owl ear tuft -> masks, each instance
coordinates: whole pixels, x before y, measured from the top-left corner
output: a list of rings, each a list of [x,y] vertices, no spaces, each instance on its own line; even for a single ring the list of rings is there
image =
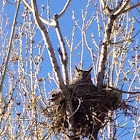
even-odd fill
[[[90,73],[93,67],[92,66],[88,68],[90,69],[86,70]]]
[[[80,71],[80,70],[76,65],[75,67],[76,71]]]

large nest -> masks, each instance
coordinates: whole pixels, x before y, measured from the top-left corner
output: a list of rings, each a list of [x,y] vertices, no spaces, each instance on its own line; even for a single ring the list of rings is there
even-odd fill
[[[104,127],[104,121],[106,116],[107,118],[107,114],[108,110],[115,110],[120,106],[122,95],[117,89],[115,89],[104,87],[99,93],[96,86],[90,83],[82,83],[80,84],[70,85],[68,88],[69,96],[67,97],[63,96],[66,95],[60,90],[55,90],[51,92],[51,105],[50,109],[51,114],[52,114],[50,118],[51,122],[51,129],[56,132],[66,133],[65,134],[72,138],[75,137],[89,137],[95,139],[97,138],[98,131],[103,127]]]

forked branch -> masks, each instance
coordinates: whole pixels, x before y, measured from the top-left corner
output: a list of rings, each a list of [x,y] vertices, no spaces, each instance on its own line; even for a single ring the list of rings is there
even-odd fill
[[[71,1],[72,0],[67,0],[67,1],[64,7],[61,12],[57,15],[57,18],[60,18],[66,11]]]
[[[65,90],[65,88],[66,88],[64,84],[63,79],[60,72],[60,68],[57,62],[53,47],[48,34],[47,29],[46,31],[45,27],[39,17],[39,14],[38,13],[36,0],[31,0],[32,8],[33,15],[36,23],[40,30],[43,37],[45,43],[48,50],[48,51],[50,58],[53,69],[53,70],[55,73],[55,75],[57,79],[58,84],[60,89]]]
[[[101,0],[101,4],[103,8],[104,11],[105,9],[105,12],[108,16],[108,22],[105,28],[105,31],[103,43],[101,50],[99,65],[98,77],[97,80],[98,89],[100,92],[103,86],[103,83],[105,71],[106,69],[105,65],[106,65],[107,54],[108,46],[110,45],[110,41],[111,33],[114,21],[118,16],[122,14],[129,3],[130,0],[124,0],[121,4],[121,6],[114,9],[115,10],[110,10],[108,5],[107,4],[105,0]]]
[[[64,82],[67,86],[69,82],[68,76],[68,72],[67,69],[68,59],[67,52],[64,40],[62,34],[61,30],[60,29],[59,22],[58,24],[58,19],[57,15],[55,15],[54,20],[56,24],[55,28],[57,35],[60,45],[59,54],[61,58],[60,61],[61,59],[62,67]],[[61,50],[62,53],[60,53]]]
[[[44,18],[38,15],[41,21],[45,24],[49,26],[55,26],[55,24],[52,20],[50,21],[45,20]],[[27,8],[32,12],[33,12],[33,9],[30,5],[26,0],[23,0],[24,3]]]

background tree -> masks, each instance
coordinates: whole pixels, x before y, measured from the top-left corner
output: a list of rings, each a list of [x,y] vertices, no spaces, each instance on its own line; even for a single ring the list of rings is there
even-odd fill
[[[98,134],[98,139],[124,139],[128,137],[131,139],[138,139],[140,131],[139,128],[139,109],[140,73],[139,62],[140,64],[139,31],[140,0],[134,2],[130,0],[102,0],[98,1],[94,0],[82,1],[73,1],[69,0],[64,2],[54,1],[48,1],[44,3],[42,1],[36,2],[36,0],[27,1],[25,0],[12,2],[3,0],[0,4],[1,12],[0,17],[1,21],[0,28],[0,59],[1,57],[0,72],[0,98],[0,137],[4,139],[40,139],[55,138],[66,139],[65,131],[53,129],[53,125],[49,118],[51,118],[57,122],[54,126],[63,125],[58,121],[58,118],[52,115],[49,107],[51,106],[50,95],[51,91],[58,89],[62,92],[68,102],[69,92],[67,87],[72,80],[74,68],[76,64],[81,69],[86,69],[90,66],[93,65],[92,76],[92,83],[97,86],[98,92],[102,91],[105,85],[109,88],[113,87],[123,91],[121,104],[120,108],[114,111],[110,110],[102,128]],[[72,116],[71,104],[69,104],[66,109]]]

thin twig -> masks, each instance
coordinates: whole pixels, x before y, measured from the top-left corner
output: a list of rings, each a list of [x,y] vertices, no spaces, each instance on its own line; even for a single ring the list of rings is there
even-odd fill
[[[110,87],[107,88],[111,88],[113,90],[117,91],[121,93],[132,94],[133,95],[140,94],[140,92],[133,92],[121,90],[117,89],[113,87],[108,86]]]
[[[19,0],[17,4],[17,8],[15,14],[12,27],[11,31],[10,40],[9,41],[7,55],[6,60],[4,68],[1,82],[0,87],[0,94],[1,98],[6,105],[6,102],[3,96],[2,97],[2,92],[4,80],[6,75],[6,71],[8,66],[9,61],[11,52],[13,39],[15,29],[17,18],[20,5],[20,0]]]
[[[57,15],[57,18],[60,18],[66,11],[71,1],[72,0],[68,0],[65,5],[61,12]]]
[[[134,5],[129,8],[125,9],[122,13],[125,13],[131,10],[140,6],[140,3],[138,3]]]

